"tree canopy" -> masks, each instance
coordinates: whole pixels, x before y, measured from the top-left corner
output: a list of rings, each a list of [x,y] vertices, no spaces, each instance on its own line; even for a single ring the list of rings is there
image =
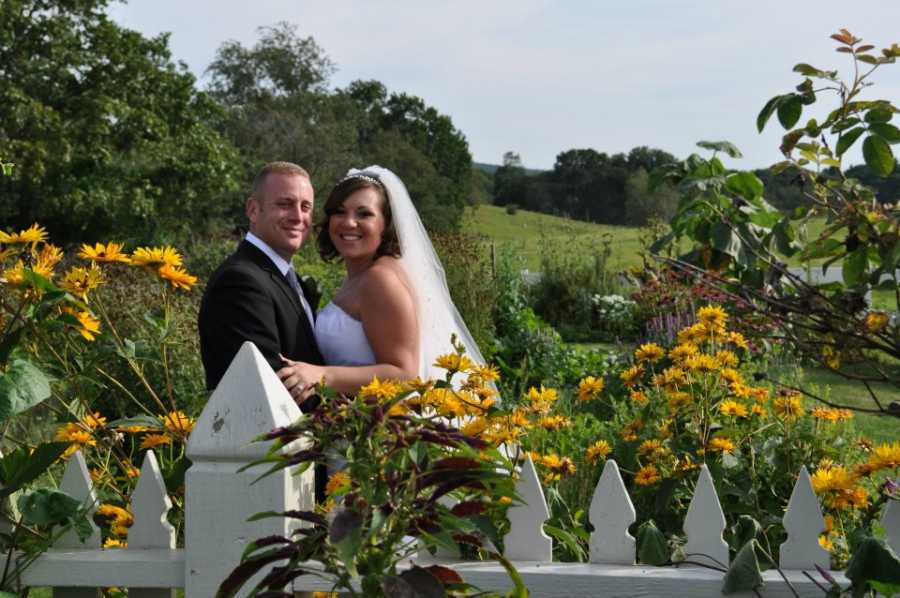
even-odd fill
[[[111,21],[106,15],[107,0],[52,1],[48,0],[5,0],[0,6],[0,155],[17,164],[12,177],[5,177],[0,202],[0,220],[21,228],[39,220],[59,242],[97,240],[114,233],[142,241],[174,235],[222,213],[221,195],[234,187],[235,149],[212,126],[222,115],[214,100],[196,90],[194,77],[171,60],[166,34],[148,39]]]

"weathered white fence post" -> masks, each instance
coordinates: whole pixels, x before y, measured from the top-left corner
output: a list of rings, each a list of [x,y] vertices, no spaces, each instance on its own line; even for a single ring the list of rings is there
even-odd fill
[[[603,471],[594,492],[589,512],[590,522],[594,528],[590,540],[590,563],[633,565],[635,561],[635,539],[627,530],[636,521],[636,512],[628,494],[615,461],[609,460],[605,463]]]
[[[687,512],[683,528],[687,537],[687,541],[684,550],[687,560],[709,565],[729,567],[729,548],[723,537],[723,532],[726,526],[726,520],[717,495],[712,477],[705,463],[701,467],[694,493]]]
[[[187,455],[193,464],[186,473],[185,530],[186,557],[185,594],[189,597],[213,597],[220,584],[239,562],[241,554],[248,543],[260,537],[276,534],[287,535],[293,528],[283,517],[247,522],[248,517],[260,512],[313,508],[314,495],[313,469],[296,476],[287,468],[252,484],[266,468],[256,467],[239,472],[240,468],[265,455],[270,443],[252,442],[255,438],[275,428],[291,424],[302,414],[276,375],[253,344],[246,341],[236,356],[198,419],[187,446]]]
[[[89,507],[89,520],[97,508],[97,499],[84,457],[81,451],[76,451],[69,459],[60,485],[60,489]],[[74,529],[70,529],[54,543],[53,549],[96,550],[101,547],[101,538],[99,528],[90,520],[91,535],[82,542],[78,537]],[[53,598],[101,598],[99,587],[92,588],[80,587],[56,587],[53,591]]]
[[[520,474],[521,476],[516,486],[516,491],[525,504],[511,506],[508,510],[507,515],[510,522],[510,530],[504,538],[504,556],[511,560],[552,562],[552,539],[543,531],[543,524],[551,516],[533,463],[530,455],[526,455]]]
[[[888,543],[895,553],[900,554],[900,501],[890,500],[884,510],[880,522],[886,533]],[[900,479],[896,479],[896,483],[900,484]]]
[[[806,467],[802,466],[790,498],[783,521],[784,528],[787,533],[787,540],[781,544],[779,564],[782,569],[812,570],[818,565],[827,570],[830,564],[830,554],[818,544],[818,538],[825,528],[824,519]]]
[[[134,517],[134,522],[128,533],[128,551],[134,551],[145,549],[176,549],[176,533],[174,527],[167,521],[167,515],[172,506],[154,452],[150,449],[145,454],[138,483],[133,492],[131,499],[131,511]],[[176,590],[171,588],[144,588],[130,587],[129,598],[176,598]]]

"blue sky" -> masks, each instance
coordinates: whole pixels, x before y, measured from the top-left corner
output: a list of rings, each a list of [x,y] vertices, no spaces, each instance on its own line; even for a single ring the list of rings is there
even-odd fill
[[[200,77],[221,43],[232,38],[250,46],[257,38],[257,28],[284,20],[297,24],[302,35],[312,35],[338,67],[331,84],[339,88],[356,79],[378,79],[391,90],[415,94],[447,115],[466,136],[475,161],[499,163],[505,150],[518,151],[527,167],[551,168],[558,153],[573,148],[591,148],[608,153],[625,152],[636,145],[651,145],[685,158],[698,140],[732,140],[746,156],[735,167],[761,167],[779,160],[780,127],[773,121],[761,136],[755,129],[756,114],[772,95],[788,92],[802,79],[790,70],[799,61],[825,69],[850,68],[847,56],[836,53],[829,35],[843,26],[879,48],[900,41],[900,0],[815,1],[651,0],[616,1],[484,0],[307,1],[299,0],[135,0],[110,7],[114,20],[148,35],[171,31],[171,52]],[[883,66],[876,74],[869,99],[886,98],[900,104],[900,64]],[[850,164],[862,160],[857,152],[849,156]]]

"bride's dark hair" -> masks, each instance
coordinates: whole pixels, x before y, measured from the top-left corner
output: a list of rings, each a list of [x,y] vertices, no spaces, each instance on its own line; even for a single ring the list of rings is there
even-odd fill
[[[371,188],[375,190],[381,199],[381,207],[385,222],[385,228],[382,235],[382,240],[376,251],[376,258],[387,255],[397,258],[401,256],[400,243],[394,226],[390,204],[385,188],[377,178],[368,174],[361,173],[355,175],[351,175],[339,181],[330,194],[324,206],[324,219],[316,226],[317,232],[316,241],[320,256],[326,262],[336,258],[339,254],[330,237],[329,228],[330,219],[341,207],[346,199],[355,192],[367,188]]]

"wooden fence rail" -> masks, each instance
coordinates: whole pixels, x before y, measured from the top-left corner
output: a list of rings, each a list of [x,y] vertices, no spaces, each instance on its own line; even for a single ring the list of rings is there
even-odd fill
[[[64,536],[26,571],[22,581],[32,587],[51,586],[55,598],[97,598],[102,587],[130,587],[130,595],[139,598],[175,598],[174,588],[184,588],[187,598],[211,598],[221,582],[237,563],[247,543],[261,536],[290,533],[287,522],[276,518],[247,522],[255,512],[312,508],[313,492],[312,470],[297,476],[285,470],[251,485],[259,470],[237,470],[264,454],[269,446],[252,440],[275,427],[287,425],[300,416],[297,406],[254,346],[246,342],[199,418],[186,448],[192,464],[186,475],[185,548],[175,549],[175,532],[165,518],[171,506],[154,452],[148,451],[130,504],[134,519],[127,548],[102,549],[97,528],[84,544],[72,535]],[[627,532],[637,515],[615,462],[607,460],[588,511],[592,525],[589,564],[552,563],[552,541],[541,528],[549,514],[537,473],[529,458],[524,465],[517,489],[527,504],[510,508],[511,530],[505,539],[506,555],[517,566],[533,596],[721,596],[723,573],[698,566],[654,567],[635,564],[635,539]],[[780,548],[782,568],[800,596],[824,595],[803,572],[824,583],[814,566],[829,567],[829,554],[817,543],[825,523],[806,468],[801,468],[783,519],[788,538]],[[728,547],[722,537],[726,521],[709,472],[703,465],[684,523],[689,560],[728,563]],[[510,585],[505,570],[492,562],[463,562],[441,559],[458,569],[466,580],[485,589],[506,590]],[[84,458],[79,451],[70,459],[60,487],[86,504],[97,504]],[[900,505],[891,502],[881,520],[893,549],[900,551]],[[776,571],[765,572],[762,596],[793,596],[791,590]],[[301,578],[295,585],[296,590],[330,590],[322,580]],[[416,562],[434,562],[434,558],[422,553]],[[832,575],[846,584],[840,572]]]

